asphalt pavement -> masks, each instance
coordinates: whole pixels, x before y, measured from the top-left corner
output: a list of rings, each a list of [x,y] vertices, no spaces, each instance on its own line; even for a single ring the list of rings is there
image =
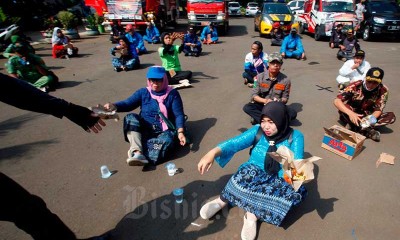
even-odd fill
[[[253,18],[232,18],[229,35],[221,37],[218,45],[203,46],[203,54],[199,58],[179,56],[183,69],[193,71],[193,87],[179,90],[184,102],[185,112],[189,117],[187,125],[192,139],[192,145],[178,149],[169,160],[184,171],[170,178],[163,164],[153,171],[143,173],[141,167],[129,167],[125,162],[129,145],[124,140],[122,132],[122,121],[107,121],[107,125],[100,134],[88,134],[68,120],[22,110],[0,103],[0,170],[15,180],[32,193],[41,197],[50,209],[55,213],[82,239],[112,230],[116,239],[155,239],[159,240],[196,239],[240,239],[244,212],[237,208],[226,209],[211,220],[202,220],[199,215],[200,207],[208,200],[217,197],[229,178],[248,157],[248,150],[238,153],[224,169],[215,164],[203,177],[197,172],[197,164],[201,157],[218,143],[251,128],[250,119],[241,109],[250,100],[250,89],[243,84],[242,74],[244,57],[249,52],[252,42],[258,40],[264,44],[264,51],[268,53],[279,51],[279,47],[271,47],[269,39],[261,38],[253,29]],[[343,63],[335,58],[337,50],[330,49],[326,41],[316,42],[310,35],[302,35],[307,61],[285,59],[282,71],[291,78],[292,86],[289,104],[298,110],[298,120],[293,127],[304,133],[306,157],[317,156],[323,158],[315,164],[316,179],[306,185],[309,193],[303,204],[288,215],[281,228],[264,223],[259,224],[258,239],[397,239],[399,235],[400,203],[397,199],[400,195],[399,164],[396,160],[394,165],[381,164],[377,169],[375,163],[382,151],[400,158],[398,121],[382,130],[381,142],[365,141],[363,151],[351,162],[320,147],[324,132],[323,128],[337,124],[338,115],[333,103],[337,90],[336,76]],[[146,86],[145,75],[148,67],[161,64],[157,51],[159,45],[145,44],[150,53],[140,56],[142,69],[126,72],[113,72],[109,50],[112,46],[106,34],[98,36],[83,36],[73,42],[79,49],[79,57],[68,59],[51,59],[51,45],[39,43],[35,47],[37,52],[59,77],[61,82],[60,88],[50,94],[84,106],[92,106],[125,99],[139,88]],[[366,59],[371,65],[383,68],[385,72],[383,83],[389,87],[389,100],[385,110],[400,114],[400,96],[396,93],[400,88],[399,75],[400,49],[399,42],[391,41],[364,42],[360,40],[361,49],[366,50]],[[15,240],[32,239],[11,223],[0,221],[0,239]],[[184,203],[179,205],[175,204],[171,191],[178,187],[184,187]],[[108,179],[101,179],[100,168],[103,164],[116,172]],[[0,71],[5,73],[5,59],[0,59]],[[182,20],[176,31],[184,30],[186,26]]]

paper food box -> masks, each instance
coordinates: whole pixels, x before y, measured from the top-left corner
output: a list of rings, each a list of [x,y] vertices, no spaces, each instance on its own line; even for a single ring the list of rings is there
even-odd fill
[[[326,149],[339,155],[349,160],[351,160],[355,157],[361,152],[363,144],[366,138],[366,137],[362,135],[349,130],[341,126],[334,125],[328,129],[324,127],[325,133],[322,142],[321,147]]]

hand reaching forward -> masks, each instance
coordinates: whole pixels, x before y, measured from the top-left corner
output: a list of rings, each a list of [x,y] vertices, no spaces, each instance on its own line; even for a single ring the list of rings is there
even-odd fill
[[[221,154],[221,150],[218,146],[210,151],[202,158],[198,164],[198,170],[202,176],[205,173],[203,172],[208,172],[214,162],[214,159],[220,155]]]

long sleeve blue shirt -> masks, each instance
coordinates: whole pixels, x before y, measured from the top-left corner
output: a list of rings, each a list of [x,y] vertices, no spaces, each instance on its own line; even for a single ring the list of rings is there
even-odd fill
[[[284,38],[280,51],[281,53],[290,50],[297,50],[302,53],[304,52],[304,49],[301,40],[300,36],[296,35],[294,37],[290,34]]]
[[[258,130],[261,125],[257,124],[243,133],[237,136],[227,140],[218,144],[218,146],[221,150],[221,155],[215,159],[220,166],[223,167],[231,160],[235,153],[245,149],[251,147],[253,143]],[[246,162],[241,165],[248,164],[254,164],[264,170],[264,165],[265,155],[269,147],[269,143],[263,134],[259,141],[253,149],[249,158],[247,162]],[[294,160],[302,160],[304,156],[304,137],[302,133],[298,130],[294,130],[292,136],[292,140],[290,144],[288,140],[286,140],[276,145],[277,149],[280,146],[287,146],[294,154]],[[281,178],[283,176],[283,172],[282,167],[278,173]]]
[[[118,112],[127,112],[132,111],[139,107],[140,107],[140,115],[144,121],[147,127],[158,126],[158,129],[162,129],[160,118],[158,113],[159,109],[158,102],[152,98],[150,94],[146,88],[142,88],[138,90],[125,100],[116,102],[115,104]],[[184,128],[184,114],[183,105],[181,97],[179,93],[176,89],[170,91],[168,96],[164,102],[168,112],[168,118],[173,124],[174,122],[176,128]]]

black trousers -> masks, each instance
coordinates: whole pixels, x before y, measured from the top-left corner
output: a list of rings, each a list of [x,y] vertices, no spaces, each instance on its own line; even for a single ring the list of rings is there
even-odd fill
[[[261,119],[261,113],[264,106],[264,104],[258,103],[254,103],[250,102],[243,107],[243,111],[249,115],[255,120],[255,124],[259,124]],[[293,109],[287,106],[286,105],[290,119],[291,120],[292,120],[296,119],[297,115],[297,112]]]
[[[57,215],[52,213],[47,207],[44,201],[39,197],[31,194],[20,185],[4,174],[0,172],[0,190],[1,194],[0,201],[0,221],[6,221],[13,222],[16,226],[32,236],[33,239],[38,240],[74,240],[76,239],[75,235],[61,220]]]
[[[169,84],[179,84],[179,81],[182,80],[186,79],[190,80],[192,76],[192,72],[190,71],[176,71],[176,76],[175,74],[172,78],[171,76],[169,72],[170,71],[166,71],[169,80]]]

